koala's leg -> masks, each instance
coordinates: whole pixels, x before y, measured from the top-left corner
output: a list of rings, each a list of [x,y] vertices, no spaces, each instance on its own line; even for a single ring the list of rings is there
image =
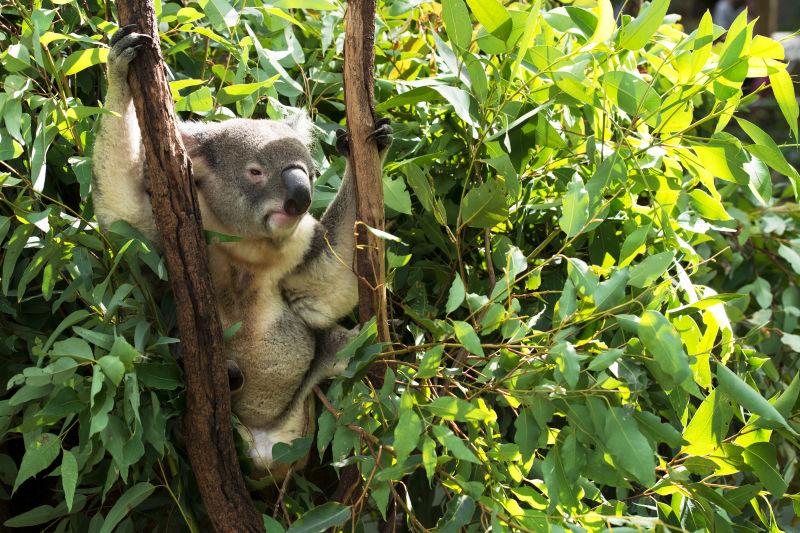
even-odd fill
[[[359,334],[360,326],[349,330],[338,325],[327,330],[319,331],[315,334],[316,348],[315,358],[302,384],[299,388],[292,405],[276,425],[268,429],[248,428],[251,438],[249,455],[261,473],[269,474],[278,479],[282,479],[288,473],[288,465],[274,462],[272,448],[278,442],[290,443],[294,439],[314,434],[315,426],[315,415],[314,400],[311,396],[312,388],[324,380],[340,374],[346,369],[348,361],[337,359],[336,353]],[[302,468],[307,461],[307,456],[294,464],[295,468]]]
[[[290,465],[273,461],[273,446],[279,442],[290,443],[295,439],[314,434],[316,427],[315,408],[313,398],[307,398],[303,401],[297,402],[282,420],[276,425],[268,429],[248,428],[250,440],[250,446],[248,454],[255,464],[258,473],[271,476],[277,480],[281,480],[287,475]],[[303,468],[307,461],[307,456],[294,463],[295,468]]]
[[[110,41],[111,47],[107,61],[108,85],[105,107],[120,116],[104,115],[100,120],[100,125],[93,149],[94,191],[94,201],[96,216],[102,226],[107,226],[117,220],[125,220],[151,239],[157,239],[144,173],[144,157],[139,129],[127,78],[129,64],[135,57],[139,48],[151,40],[147,35],[135,33],[134,26],[127,26],[117,31]]]
[[[353,182],[352,171],[348,162],[340,189],[321,219],[309,251],[302,265],[284,281],[283,287],[286,300],[295,312],[310,326],[317,329],[330,328],[357,304],[357,279],[353,271],[354,265],[356,206],[355,187]],[[387,119],[377,120],[371,139],[377,144],[382,162],[391,143],[392,131]],[[346,132],[341,130],[337,132],[337,148],[342,155],[349,155],[349,141]],[[366,231],[363,227],[358,231]]]

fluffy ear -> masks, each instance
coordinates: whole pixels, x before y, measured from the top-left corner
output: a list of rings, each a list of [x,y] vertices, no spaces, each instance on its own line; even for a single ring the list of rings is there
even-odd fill
[[[217,164],[217,158],[214,148],[214,144],[208,131],[207,125],[199,122],[183,122],[179,124],[179,131],[188,155],[192,163],[193,174],[198,185],[202,183],[207,176],[212,175]]]
[[[181,122],[179,125],[179,132],[188,154],[192,160],[194,165],[197,166],[197,160],[202,159],[209,165],[214,165],[216,161],[208,125],[201,122]]]
[[[293,129],[304,144],[308,146],[312,145],[314,141],[314,130],[315,126],[305,110],[298,110],[283,120],[287,125]]]

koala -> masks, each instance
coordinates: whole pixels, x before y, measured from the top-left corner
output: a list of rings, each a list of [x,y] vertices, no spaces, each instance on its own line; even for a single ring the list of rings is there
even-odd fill
[[[355,334],[336,324],[357,304],[357,279],[353,271],[355,210],[355,194],[352,173],[348,162],[339,192],[318,222],[309,213],[315,169],[309,150],[313,142],[313,125],[303,114],[283,121],[234,119],[218,123],[180,122],[179,130],[191,160],[204,229],[238,237],[235,242],[216,242],[208,246],[210,273],[223,328],[241,322],[241,329],[226,343],[234,412],[249,431],[249,454],[260,471],[282,476],[273,464],[272,449],[277,442],[289,442],[314,431],[312,386],[343,371],[347,363],[336,359],[335,354]],[[127,80],[128,65],[151,37],[135,32],[134,25],[117,30],[110,43],[106,108],[117,114],[101,118],[93,156],[95,213],[101,228],[124,219],[158,245],[158,235],[151,210],[141,137]],[[370,142],[376,142],[382,161],[391,142],[392,129],[385,119],[378,120]],[[337,131],[337,150],[345,156],[350,148],[346,132]]]

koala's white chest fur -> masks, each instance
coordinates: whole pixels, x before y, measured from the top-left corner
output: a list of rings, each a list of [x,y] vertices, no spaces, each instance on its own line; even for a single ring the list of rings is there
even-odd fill
[[[244,387],[233,395],[233,407],[240,419],[249,427],[268,428],[284,414],[292,399],[285,392],[298,390],[313,360],[315,351],[315,338],[313,330],[287,305],[281,293],[280,281],[301,262],[316,222],[308,215],[301,222],[290,245],[277,247],[266,241],[260,242],[244,241],[211,245],[209,249],[210,266],[222,324],[226,328],[239,322],[243,325],[226,344],[229,357],[236,361],[245,377]]]

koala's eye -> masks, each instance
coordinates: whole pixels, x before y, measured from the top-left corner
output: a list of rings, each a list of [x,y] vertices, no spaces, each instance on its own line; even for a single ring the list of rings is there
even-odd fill
[[[263,173],[261,169],[252,167],[247,169],[248,172],[250,176],[254,177],[259,178],[263,176]]]

